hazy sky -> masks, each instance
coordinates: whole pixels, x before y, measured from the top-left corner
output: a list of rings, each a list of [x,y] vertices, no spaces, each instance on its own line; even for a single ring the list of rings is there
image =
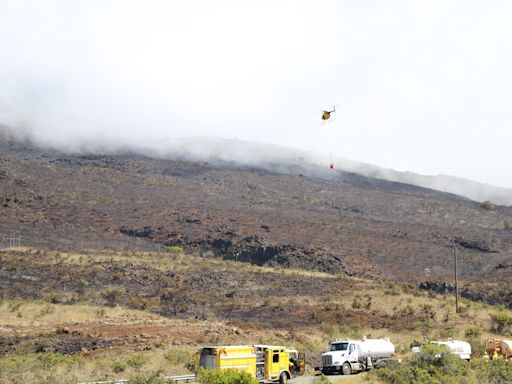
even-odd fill
[[[0,0],[0,123],[27,130],[40,139],[53,144],[107,143],[159,145],[176,137],[211,136],[277,144],[327,153],[394,169],[429,174],[449,174],[512,188],[512,1],[361,1],[235,0],[231,1],[73,0]],[[331,123],[321,125],[319,111],[336,104],[338,112]]]

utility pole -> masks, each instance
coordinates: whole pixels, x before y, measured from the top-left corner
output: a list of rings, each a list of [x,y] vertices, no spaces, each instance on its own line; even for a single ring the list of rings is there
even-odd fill
[[[459,314],[459,304],[458,299],[459,295],[458,286],[458,274],[457,267],[458,269],[457,260],[457,254],[454,237],[452,237],[452,246],[454,262],[454,269],[455,289],[455,304],[456,314]]]

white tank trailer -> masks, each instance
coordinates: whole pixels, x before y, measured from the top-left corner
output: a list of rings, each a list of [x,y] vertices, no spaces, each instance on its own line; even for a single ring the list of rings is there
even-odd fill
[[[320,366],[314,368],[320,371],[324,374],[333,374],[337,373],[347,375],[356,372],[368,370],[380,364],[384,361],[392,358],[395,352],[395,348],[388,338],[378,339],[368,339],[364,338],[359,340],[338,340],[331,342],[329,351],[323,354]]]
[[[457,340],[450,339],[447,341],[432,341],[431,344],[443,345],[447,347],[451,353],[455,354],[461,358],[469,361],[471,357],[471,346],[468,342]]]

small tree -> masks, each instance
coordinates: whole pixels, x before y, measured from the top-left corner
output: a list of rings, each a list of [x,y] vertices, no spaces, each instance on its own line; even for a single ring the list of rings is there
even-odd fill
[[[85,294],[87,288],[90,284],[87,280],[81,279],[79,279],[77,283],[77,287],[76,290],[79,295],[82,296]]]
[[[124,295],[125,294],[125,290],[121,287],[113,287],[115,288],[108,289],[105,294],[105,298],[106,298],[110,306],[114,306],[118,304],[118,303]]]

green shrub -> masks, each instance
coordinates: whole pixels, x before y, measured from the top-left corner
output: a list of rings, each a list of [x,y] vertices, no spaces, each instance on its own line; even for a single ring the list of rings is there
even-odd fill
[[[111,306],[114,306],[119,303],[121,299],[125,294],[125,289],[122,287],[113,287],[115,288],[107,289],[107,290],[105,294],[105,297],[108,302]]]
[[[176,349],[172,349],[164,353],[164,358],[172,365],[189,365],[192,361],[193,359],[191,354],[185,351]]]
[[[387,295],[398,296],[402,294],[402,290],[400,286],[396,284],[390,283],[386,285],[388,289],[383,292]]]
[[[500,312],[495,314],[490,314],[491,320],[491,330],[496,333],[510,336],[512,333],[512,318],[505,312]]]
[[[66,366],[70,366],[76,364],[79,359],[75,356],[67,355],[59,353],[41,353],[36,355],[36,363],[35,365],[44,370],[50,370],[55,367],[63,365]]]
[[[438,335],[439,333],[439,338],[446,338],[453,337],[453,335],[457,333],[457,328],[453,325],[447,325],[439,330]]]
[[[440,384],[439,381],[431,377],[431,375],[423,369],[418,367],[407,364],[401,364],[397,367],[393,368],[385,368],[376,370],[375,372],[378,377],[385,382],[391,384]]]
[[[483,356],[485,349],[484,343],[482,341],[479,336],[474,336],[476,337],[470,337],[466,340],[471,346],[472,355],[475,356]]]
[[[43,384],[66,383],[72,383],[78,381],[71,372],[77,369],[83,362],[83,358],[78,355],[66,355],[58,353],[40,353],[36,354],[9,355],[0,358],[0,383],[11,384],[32,383]]]
[[[163,376],[161,371],[156,371],[158,372],[150,373],[146,373],[138,374],[130,378],[128,382],[130,384],[162,384],[166,382]]]
[[[127,365],[134,368],[139,368],[146,364],[148,362],[148,358],[141,353],[139,353],[129,357],[125,360]]]
[[[144,298],[139,296],[140,295],[136,295],[132,298],[131,298],[128,304],[130,308],[138,309],[139,310],[143,310],[147,309],[150,305],[151,304],[150,300]]]
[[[363,337],[362,329],[358,326],[353,327],[346,324],[340,324],[339,327],[339,334],[343,336],[344,337],[353,338],[355,339]]]
[[[81,295],[83,295],[86,291],[87,288],[90,284],[91,283],[86,280],[82,279],[79,279],[77,283],[77,286],[76,291]]]
[[[423,336],[428,336],[430,333],[433,327],[433,322],[430,318],[428,318],[418,321],[416,321],[413,325],[413,329],[414,329],[422,333]]]
[[[196,381],[201,384],[258,384],[258,382],[250,373],[233,369],[212,369],[210,370],[202,369],[196,377]]]
[[[458,356],[453,354],[443,345],[430,344],[426,344],[422,346],[420,353],[415,354],[411,360],[411,364],[412,364],[421,368],[434,375],[438,371],[443,374],[460,375],[464,374],[468,366]]]
[[[411,294],[416,290],[416,286],[414,284],[410,283],[403,283],[401,287],[402,292],[407,294]]]
[[[393,364],[383,368],[375,370],[374,374],[386,383],[395,384],[460,384],[464,383],[468,384],[477,383],[473,379],[467,362],[462,360],[457,356],[450,353],[446,347],[433,344],[424,344],[419,353],[414,354],[408,362],[397,364]]]
[[[125,371],[127,367],[127,363],[121,360],[116,360],[112,362],[112,368],[113,372],[117,373],[121,373]]]
[[[504,359],[498,359],[485,362],[479,359],[472,362],[472,367],[476,373],[479,384],[508,384],[512,383],[512,361],[502,360]]]
[[[167,246],[164,248],[170,252],[175,253],[181,253],[183,252],[183,248],[180,246]]]
[[[465,336],[470,338],[473,337],[478,337],[481,335],[481,331],[480,329],[476,327],[472,327],[465,330]]]

